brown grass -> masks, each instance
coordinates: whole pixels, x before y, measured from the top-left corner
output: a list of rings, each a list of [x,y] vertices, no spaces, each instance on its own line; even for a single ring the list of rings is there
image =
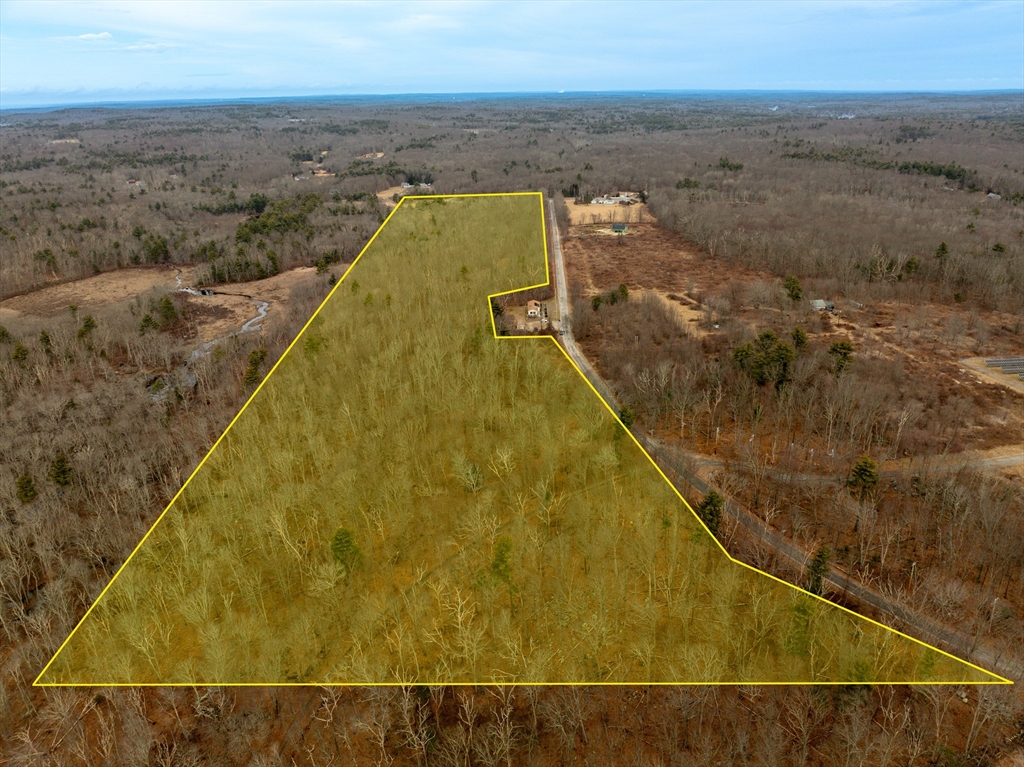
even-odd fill
[[[613,205],[582,203],[571,200],[566,200],[569,212],[570,224],[575,225],[582,225],[606,223],[641,223],[654,221],[654,217],[645,203],[637,203],[630,205],[617,204]]]

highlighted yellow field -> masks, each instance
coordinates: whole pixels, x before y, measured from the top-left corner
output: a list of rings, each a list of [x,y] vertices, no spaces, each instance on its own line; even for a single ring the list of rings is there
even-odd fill
[[[731,560],[551,338],[496,339],[487,296],[547,283],[548,274],[541,194],[404,198],[37,679],[39,685],[493,683],[669,683],[1006,682],[999,677]]]

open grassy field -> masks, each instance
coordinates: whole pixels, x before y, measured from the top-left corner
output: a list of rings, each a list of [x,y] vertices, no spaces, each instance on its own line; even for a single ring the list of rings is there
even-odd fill
[[[405,199],[242,411],[37,681],[43,684],[123,684],[559,682],[838,682],[997,681],[984,672],[731,560],[551,339],[495,339],[486,295],[545,283],[547,270],[540,194],[476,198]]]

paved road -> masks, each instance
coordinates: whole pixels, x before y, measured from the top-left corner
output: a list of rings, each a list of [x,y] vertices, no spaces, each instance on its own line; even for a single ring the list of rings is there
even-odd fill
[[[873,607],[906,627],[908,632],[924,641],[1010,678],[1024,679],[1024,666],[1012,659],[1003,657],[985,646],[980,646],[974,638],[941,625],[930,619],[901,607],[876,591],[853,580],[845,574],[833,568],[825,581],[832,589]],[[559,338],[568,355],[613,410],[619,410],[616,398],[581,351],[573,338],[565,268],[553,200],[549,201],[556,296],[559,306]],[[725,510],[739,524],[781,556],[803,568],[810,557],[808,553],[780,534],[747,509],[727,499]],[[682,479],[703,495],[710,489],[706,482],[687,468],[685,455],[636,429],[633,433],[670,479],[678,485]]]

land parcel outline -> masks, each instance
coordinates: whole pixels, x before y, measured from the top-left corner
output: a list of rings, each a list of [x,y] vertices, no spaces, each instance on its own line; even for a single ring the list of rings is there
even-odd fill
[[[148,685],[470,683],[1001,683],[999,677],[732,560],[552,338],[496,338],[489,296],[548,283],[542,195],[522,194],[404,198],[262,383],[36,680],[39,685]]]

